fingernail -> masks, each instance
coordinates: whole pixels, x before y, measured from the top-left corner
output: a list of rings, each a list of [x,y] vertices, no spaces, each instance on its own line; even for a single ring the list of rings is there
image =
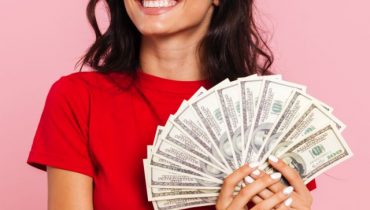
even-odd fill
[[[245,181],[249,184],[250,184],[254,182],[254,179],[252,177],[248,176],[244,178]]]
[[[253,162],[249,164],[249,167],[254,168],[255,168],[260,164],[257,162]]]
[[[281,173],[277,172],[278,173],[273,173],[269,176],[273,179],[276,180],[276,179],[280,179],[281,177]]]
[[[253,171],[252,174],[256,176],[258,176],[262,173],[257,169]]]
[[[292,193],[294,189],[292,186],[290,186],[286,187],[283,191],[283,194],[288,195]]]
[[[289,198],[285,200],[284,205],[288,207],[291,206],[291,205],[293,201],[293,200],[290,196]]]
[[[269,160],[275,163],[279,162],[278,161],[278,158],[276,156],[272,155],[270,155],[269,158]]]

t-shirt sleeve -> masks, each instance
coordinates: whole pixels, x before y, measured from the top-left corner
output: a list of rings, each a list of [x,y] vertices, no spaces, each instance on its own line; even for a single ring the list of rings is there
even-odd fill
[[[89,100],[89,93],[87,87],[83,85],[82,81],[77,81],[67,76],[63,76],[53,83],[47,95],[42,114],[35,134],[30,152],[27,161],[28,164],[39,169],[46,171],[46,166],[50,166],[80,173],[93,177],[94,172],[88,145]]]

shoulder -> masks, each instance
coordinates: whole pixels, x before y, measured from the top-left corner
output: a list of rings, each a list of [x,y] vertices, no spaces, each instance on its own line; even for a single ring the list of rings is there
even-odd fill
[[[110,72],[104,73],[96,71],[83,71],[81,72],[73,72],[62,76],[53,83],[51,89],[56,91],[63,92],[68,92],[75,95],[86,94],[89,92],[99,91],[103,91],[107,93],[117,92],[118,91],[127,90],[131,85],[133,80],[131,76],[127,73],[121,72]]]

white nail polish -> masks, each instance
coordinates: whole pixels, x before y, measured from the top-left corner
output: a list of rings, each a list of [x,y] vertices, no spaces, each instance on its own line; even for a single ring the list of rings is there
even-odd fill
[[[279,162],[278,161],[278,158],[276,156],[272,155],[270,155],[269,158],[269,160],[275,163]]]
[[[291,206],[291,205],[293,201],[293,200],[290,196],[289,198],[285,200],[284,205],[288,207]]]
[[[249,166],[249,167],[254,168],[255,168],[260,164],[257,162],[252,162],[254,163],[250,163]]]
[[[292,193],[294,189],[292,186],[290,186],[286,187],[283,191],[283,194],[288,195]]]
[[[276,180],[276,179],[280,179],[281,177],[281,173],[280,173],[276,172],[278,173],[273,173],[269,176],[273,179]]]
[[[244,178],[245,182],[248,182],[246,183],[250,184],[254,182],[254,179],[252,177],[248,176]]]
[[[253,171],[252,174],[256,176],[258,176],[262,173],[257,169]]]

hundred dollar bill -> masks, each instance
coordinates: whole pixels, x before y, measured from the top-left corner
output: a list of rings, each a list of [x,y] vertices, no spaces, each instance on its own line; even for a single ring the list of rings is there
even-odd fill
[[[178,173],[179,174],[192,176],[198,178],[204,178],[209,179],[202,174],[193,170],[190,170],[176,163],[175,163],[163,158],[162,157],[155,154],[152,154],[148,160],[150,161],[150,165],[154,167],[161,168],[164,170],[167,170],[174,173]]]
[[[218,196],[220,189],[206,189],[212,187],[199,187],[200,184],[195,182],[191,183],[191,180],[194,178],[179,176],[181,177],[176,177],[172,175],[165,172],[161,174],[157,174],[156,170],[155,168],[145,167],[145,172],[146,186],[148,198],[149,201],[155,201],[169,199],[180,198],[184,198],[205,197]],[[155,185],[172,185],[170,186],[157,186]],[[152,178],[152,176],[160,176],[156,178]],[[151,186],[153,181],[154,187]],[[155,172],[151,173],[151,171],[152,170]],[[202,185],[208,186],[203,183]],[[158,179],[160,181],[154,181]],[[147,172],[150,171],[150,173]]]
[[[324,126],[330,123],[334,124],[341,133],[344,130],[345,126],[342,122],[330,113],[319,104],[315,102],[311,102],[311,103],[308,107],[295,123],[288,129],[282,134],[276,142],[276,145],[271,152],[272,155],[278,156],[284,152],[289,145],[295,144],[298,140]]]
[[[195,189],[220,189],[223,182],[217,182],[211,181],[205,178],[200,177],[196,177],[189,175],[184,175],[153,166],[151,166],[148,160],[144,158],[144,169],[147,185],[148,186],[159,188],[173,188],[190,189],[188,188]]]
[[[282,111],[293,91],[298,90],[304,91],[307,89],[305,87],[300,85],[288,82],[270,79],[264,79],[261,87],[260,96],[255,115],[248,137],[246,153],[246,158],[249,162],[253,162],[257,160],[257,155],[260,150],[264,140],[269,131]]]
[[[218,196],[220,191],[219,187],[212,189],[208,189],[203,186],[207,181],[202,180],[189,177],[179,176],[175,174],[178,178],[174,177],[174,174],[146,165],[144,167],[146,188],[149,201],[158,200],[172,199],[177,198],[205,197]],[[152,184],[155,185],[163,184],[159,187],[153,187]],[[191,187],[184,188],[184,184],[190,185]],[[169,188],[165,188],[167,184],[170,184]],[[170,181],[174,179],[176,181]],[[193,180],[192,184],[190,180]],[[198,185],[199,189],[196,188]],[[182,184],[177,184],[180,182]],[[214,185],[216,183],[211,183]]]
[[[147,161],[149,161],[150,165],[154,167],[163,168],[161,169],[167,170],[171,172],[197,177],[203,177],[204,179],[204,176],[198,172],[184,168],[183,166],[179,165],[175,162],[172,162],[157,155],[153,153],[155,147],[149,145],[148,147],[147,145]],[[155,141],[157,142],[160,140],[156,140],[162,132],[162,128],[158,128],[155,137]]]
[[[240,99],[241,99],[239,94],[240,92],[240,86],[238,81],[233,81],[227,85],[223,86],[216,90],[217,95],[220,103],[221,111],[224,120],[227,128],[227,133],[228,137],[231,141],[231,143],[237,162],[238,166],[242,165],[242,159],[243,143],[241,137],[241,113],[240,106],[241,108]]]
[[[150,196],[148,200],[151,201],[165,200],[183,198],[197,198],[210,197],[214,197],[219,195],[220,189],[184,189],[158,188],[152,187]]]
[[[312,102],[316,102],[320,104],[324,108],[328,111],[332,111],[332,108],[322,102],[317,100],[305,93],[301,91],[296,90],[292,95],[284,109],[271,129],[264,139],[262,146],[257,156],[259,158],[256,160],[264,162],[267,158],[269,156],[269,152],[276,146],[278,140],[282,133],[292,126],[299,118],[308,108],[312,103]]]
[[[215,157],[209,153],[195,141],[194,141],[170,121],[167,121],[165,128],[162,135],[161,135],[164,139],[173,144],[176,145],[186,151],[192,155],[197,159],[199,159],[203,162],[216,168],[226,173],[228,172],[224,167],[223,165],[219,163]]]
[[[169,120],[179,129],[201,147],[210,155],[214,157],[217,162],[225,168],[230,174],[232,171],[228,166],[225,159],[222,157],[220,152],[212,142],[207,134],[207,133],[196,114],[191,107],[187,101],[184,101],[175,115],[169,117]]]
[[[157,139],[158,137],[162,132],[165,127],[161,126],[157,126],[155,134],[155,137],[153,142],[153,146],[157,145],[156,144]]]
[[[219,85],[207,91],[207,93],[203,94],[191,103],[192,108],[193,108],[206,130],[208,135],[212,142],[221,154],[221,157],[223,157],[231,169],[234,170],[238,168],[237,160],[232,145],[231,141],[228,137],[226,125],[221,112],[221,108],[218,99],[216,91],[219,88],[225,85]]]
[[[202,175],[212,180],[216,179],[223,180],[223,178],[227,176],[222,170],[212,165],[205,162],[178,146],[164,139],[160,135],[157,141],[157,145],[154,149],[153,153],[156,155],[181,166],[185,169],[193,171]]]
[[[301,139],[289,147],[283,154],[279,156],[284,162],[298,171],[305,184],[306,184],[329,169],[353,156],[352,152],[339,132],[336,125],[329,124],[315,131],[308,136]],[[264,169],[267,173],[271,173],[273,170],[270,166]]]
[[[187,198],[181,199],[183,198],[178,199],[174,199],[159,201],[154,201],[153,204],[155,210],[172,210],[177,209],[175,210],[181,209],[196,208],[194,207],[208,206],[215,205],[217,198],[218,197],[209,197],[205,198]]]
[[[252,76],[254,77],[243,78],[239,78],[238,80],[240,88],[240,93],[241,118],[241,139],[243,147],[242,152],[242,163],[244,163],[246,158],[245,152],[247,145],[248,136],[255,114],[255,110],[257,106],[259,93],[262,83],[264,77]],[[274,75],[272,76],[265,76],[273,79],[277,79],[277,80],[281,79],[281,75]]]

